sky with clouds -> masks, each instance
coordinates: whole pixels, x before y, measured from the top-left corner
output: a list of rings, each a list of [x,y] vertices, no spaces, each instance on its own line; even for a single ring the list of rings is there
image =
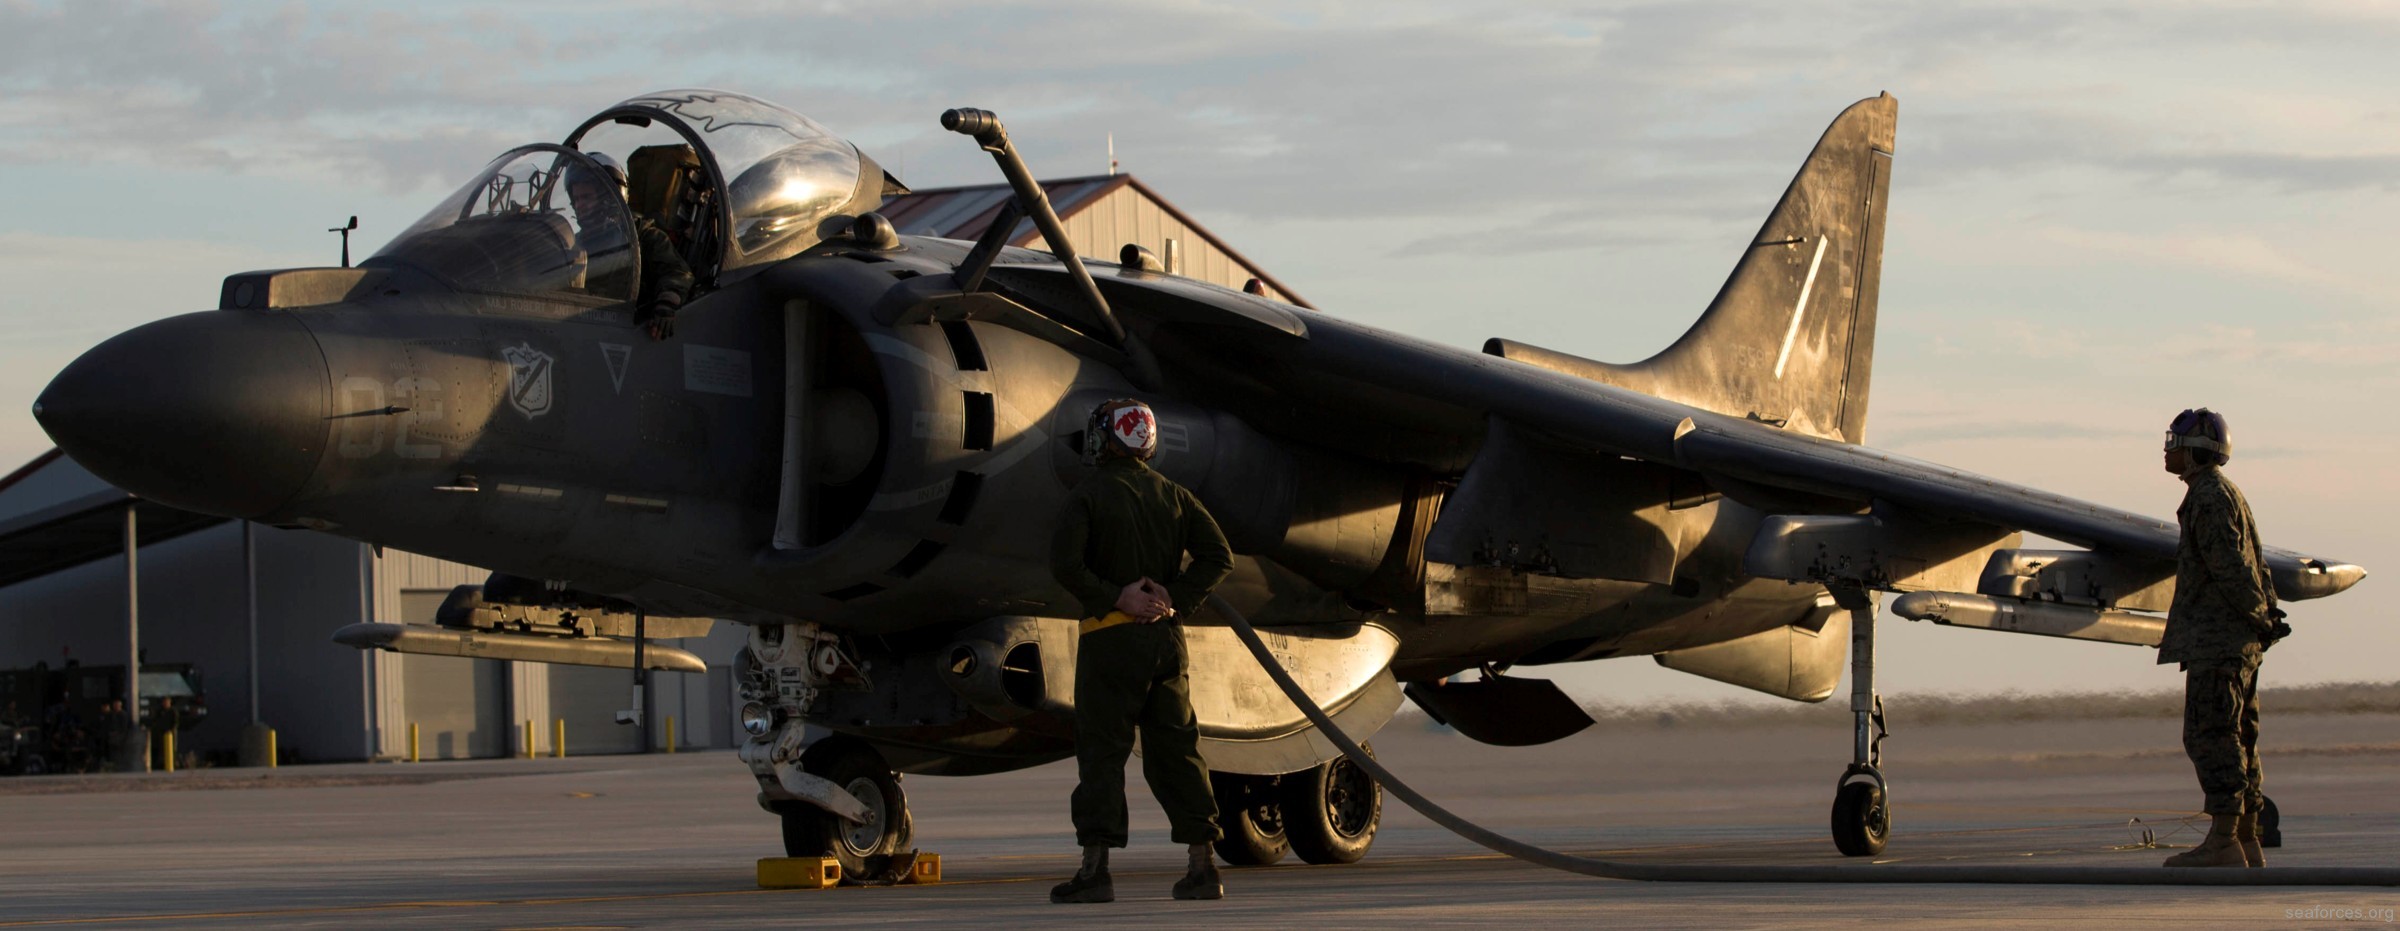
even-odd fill
[[[646,89],[700,85],[744,90],[813,115],[918,187],[994,181],[989,158],[935,124],[945,107],[997,109],[1038,174],[1061,177],[1104,171],[1108,136],[1132,171],[1326,311],[1465,347],[1499,335],[1604,359],[1635,360],[1669,343],[1703,307],[1824,125],[1850,101],[1887,90],[1901,100],[1870,444],[2162,517],[2171,514],[2182,487],[2157,469],[2159,431],[2177,409],[2205,404],[2228,414],[2240,449],[2234,468],[2272,542],[2400,573],[2400,506],[2400,268],[2389,218],[2400,214],[2400,8],[2377,2],[1546,3],[851,2],[282,4],[0,0],[0,361],[0,461],[22,462],[50,446],[25,410],[50,376],[83,349],[140,321],[210,307],[225,273],[334,261],[332,227],[356,213],[363,255],[506,147],[560,138],[587,114]],[[2177,678],[2131,649],[1892,623],[1884,625],[1886,691],[2165,688]],[[2296,607],[2297,635],[2268,663],[2268,684],[2400,678],[2400,629],[2371,578],[2348,596]],[[1734,697],[1741,693],[1629,659],[1562,671],[1575,692],[1603,699]]]

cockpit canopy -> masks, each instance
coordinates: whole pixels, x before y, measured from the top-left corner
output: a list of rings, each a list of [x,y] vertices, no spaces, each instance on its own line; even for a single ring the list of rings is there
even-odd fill
[[[531,145],[507,153],[363,264],[414,267],[463,290],[543,296],[583,303],[631,302],[641,287],[636,222],[655,223],[677,247],[704,288],[727,274],[790,257],[825,239],[850,218],[906,190],[853,145],[803,115],[745,95],[717,90],[673,90],[626,99],[584,122],[560,145]],[[621,183],[585,184],[601,177]]]
[[[610,175],[592,159],[559,145],[535,144],[507,152],[363,263],[364,267],[400,267],[430,274],[458,290],[507,295],[536,295],[596,305],[633,301],[638,283],[631,216]]]

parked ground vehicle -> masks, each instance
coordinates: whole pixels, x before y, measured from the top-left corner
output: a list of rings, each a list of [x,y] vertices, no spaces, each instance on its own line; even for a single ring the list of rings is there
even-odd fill
[[[106,767],[129,721],[113,720],[107,708],[125,694],[124,665],[90,666],[71,661],[54,669],[46,661],[27,668],[0,671],[0,775],[93,771]],[[201,670],[190,663],[144,663],[141,667],[141,722],[153,731],[189,729],[205,719],[207,712]]]
[[[39,727],[22,727],[0,721],[0,775],[40,775],[51,771]]]

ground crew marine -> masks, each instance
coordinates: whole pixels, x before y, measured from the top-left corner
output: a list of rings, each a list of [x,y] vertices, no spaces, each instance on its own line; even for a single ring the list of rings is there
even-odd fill
[[[1170,820],[1173,840],[1189,847],[1191,866],[1173,889],[1176,898],[1218,898],[1223,894],[1210,845],[1221,837],[1207,770],[1199,755],[1183,635],[1175,617],[1194,611],[1232,569],[1230,549],[1220,529],[1196,497],[1144,464],[1156,448],[1156,417],[1145,404],[1119,399],[1096,408],[1085,432],[1085,458],[1098,466],[1067,501],[1053,540],[1052,574],[1081,603],[1085,619],[1076,663],[1075,698],[1079,783],[1072,797],[1072,816],[1085,861],[1075,876],[1051,891],[1053,902],[1106,902],[1114,899],[1106,852],[1129,843],[1123,772],[1139,729],[1145,779]]]
[[[2194,849],[2167,859],[2166,866],[2262,866],[2257,819],[2263,805],[2263,775],[2256,750],[2259,726],[2257,679],[2262,653],[2283,632],[2259,536],[2247,501],[2221,469],[2231,453],[2223,418],[2205,408],[2185,411],[2172,424],[2166,442],[2166,468],[2188,484],[2178,515],[2180,530],[2176,587],[2157,662],[2180,664],[2187,676],[2183,740],[2203,790],[2213,829]]]

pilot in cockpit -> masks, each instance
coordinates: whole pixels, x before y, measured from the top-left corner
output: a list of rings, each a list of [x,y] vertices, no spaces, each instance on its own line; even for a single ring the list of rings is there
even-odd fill
[[[695,281],[690,265],[674,241],[652,216],[633,212],[634,234],[628,238],[611,229],[606,237],[616,241],[632,240],[637,243],[641,290],[636,300],[636,324],[644,327],[654,341],[672,337],[675,315],[689,297]],[[623,222],[608,193],[613,189],[617,202],[623,202],[627,178],[623,167],[607,154],[590,153],[588,157],[606,174],[601,177],[579,164],[569,166],[566,187],[585,237]]]

